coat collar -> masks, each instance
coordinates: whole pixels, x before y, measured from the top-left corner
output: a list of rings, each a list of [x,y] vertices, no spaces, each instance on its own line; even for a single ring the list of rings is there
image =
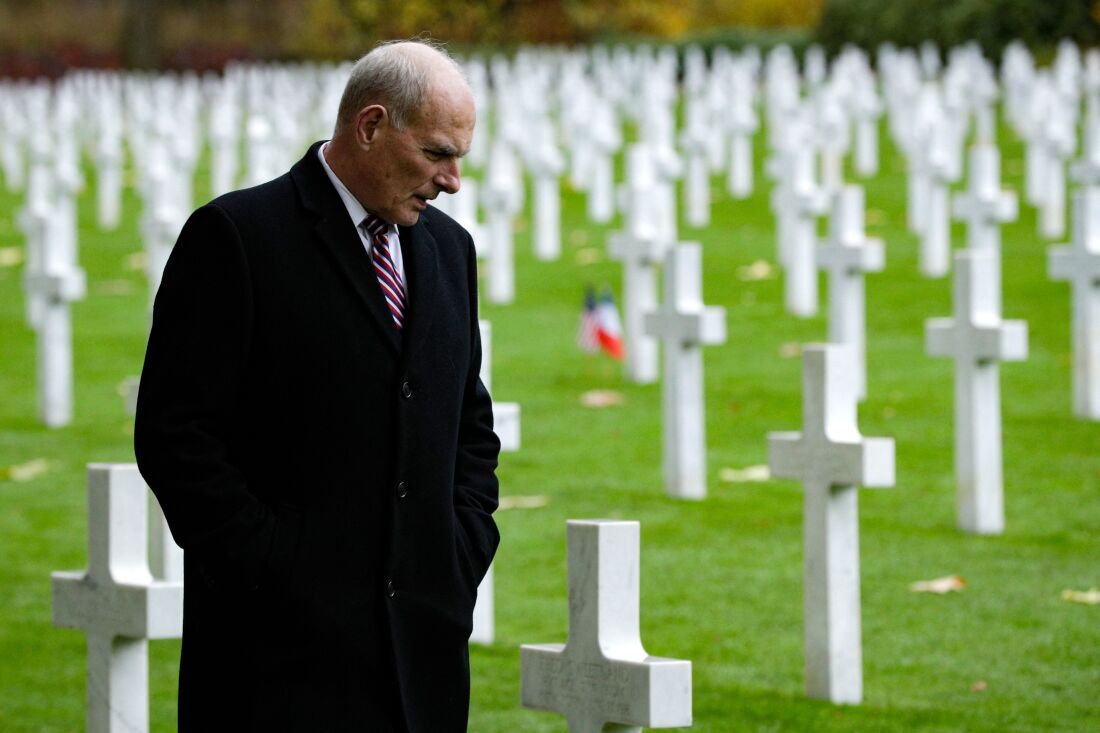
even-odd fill
[[[437,288],[437,265],[436,242],[422,220],[411,227],[398,227],[409,290],[410,312],[406,316],[403,332],[396,329],[366,252],[344,205],[317,157],[322,141],[313,144],[303,158],[291,168],[290,174],[305,208],[317,217],[315,229],[319,239],[365,307],[382,339],[395,354],[407,358],[417,350],[429,329]]]

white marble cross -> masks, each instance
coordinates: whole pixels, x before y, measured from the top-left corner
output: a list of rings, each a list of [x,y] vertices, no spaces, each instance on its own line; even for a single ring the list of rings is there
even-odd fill
[[[809,345],[803,352],[803,431],[799,433],[781,432],[768,435],[769,466],[772,476],[802,480],[804,492],[804,615],[806,695],[847,705],[862,702],[863,681],[862,668],[858,509],[857,486],[886,488],[895,485],[894,441],[890,438],[863,438],[858,430],[855,386],[851,376],[851,349],[835,345]]]
[[[854,94],[855,138],[854,167],[860,177],[871,177],[877,175],[879,168],[878,122],[883,112],[883,104],[876,92],[874,76],[868,67],[861,67],[862,72],[857,79]]]
[[[61,571],[53,573],[53,624],[59,627],[80,629],[86,633],[88,649],[88,696],[87,729],[88,733],[143,733],[148,730],[148,639],[178,638],[182,631],[182,582],[153,580],[147,560],[149,492],[134,465],[92,464],[88,465],[88,569],[84,571]]]
[[[735,199],[741,200],[747,198],[752,194],[754,183],[753,158],[753,136],[759,126],[754,105],[756,92],[754,79],[747,62],[740,61],[731,69],[730,76],[729,108],[724,111],[730,135],[730,148],[727,183],[728,192]]]
[[[933,121],[928,137],[917,143],[926,148],[917,154],[926,157],[926,174],[925,209],[917,214],[922,218],[920,229],[919,265],[921,274],[930,277],[941,277],[949,272],[951,244],[950,229],[949,185],[958,179],[960,172],[955,149],[959,144],[952,121],[943,111]]]
[[[684,186],[683,190],[685,217],[690,226],[700,228],[709,226],[711,217],[710,173],[709,151],[712,138],[715,134],[709,114],[708,100],[701,96],[693,96],[685,102],[686,123],[680,139],[684,162]]]
[[[470,639],[471,643],[492,644],[495,637],[495,620],[494,577],[493,568],[491,564],[478,589],[473,616],[473,629]],[[513,402],[493,401],[494,430],[500,439],[502,452],[514,452],[520,449],[520,405]],[[488,320],[479,320],[482,345],[482,360],[480,377],[487,390],[491,391],[491,373],[492,335],[491,324]]]
[[[639,385],[655,382],[658,375],[658,342],[647,333],[644,324],[644,314],[656,309],[658,301],[657,294],[656,267],[663,259],[665,251],[672,244],[661,233],[653,197],[658,178],[652,152],[648,146],[635,144],[630,148],[626,161],[628,182],[622,192],[624,199],[624,231],[612,234],[608,242],[610,256],[623,262],[623,322],[626,347],[624,367],[628,378]]]
[[[968,187],[967,192],[953,196],[954,217],[967,222],[967,248],[972,249],[989,249],[996,253],[999,262],[1000,250],[1000,225],[1016,220],[1018,205],[1015,191],[1001,190],[1000,171],[1000,153],[996,145],[989,143],[977,143],[971,147],[969,154]]]
[[[821,186],[830,197],[843,185],[843,167],[844,157],[850,147],[850,120],[845,108],[845,101],[840,98],[839,94],[828,87],[824,87],[816,93],[814,121],[814,142],[818,155]]]
[[[866,367],[866,311],[864,277],[866,272],[877,272],[883,270],[885,257],[883,244],[880,239],[867,237],[864,232],[865,193],[863,187],[856,185],[844,185],[834,199],[829,234],[825,244],[818,249],[817,258],[819,266],[828,272],[829,343],[847,345],[853,349],[853,376],[857,398],[861,400],[866,397],[867,384]]]
[[[990,250],[956,251],[953,290],[953,317],[926,320],[926,352],[933,356],[945,356],[955,359],[955,468],[957,484],[957,524],[964,531],[983,534],[1000,534],[1004,528],[999,361],[1027,359],[1027,324],[1022,321],[1002,321],[1000,313],[1000,288],[995,261],[997,255]]]
[[[1020,119],[1019,129],[1026,142],[1025,159],[1025,176],[1024,195],[1027,202],[1035,206],[1040,206],[1047,196],[1047,180],[1050,153],[1044,140],[1043,129],[1047,114],[1054,103],[1054,89],[1048,72],[1032,70],[1033,77],[1022,85]]]
[[[26,233],[27,260],[24,272],[28,322],[36,333],[37,396],[40,420],[49,427],[61,427],[71,423],[73,410],[73,367],[71,303],[84,297],[86,290],[86,275],[78,265],[77,244],[76,197],[77,181],[72,178],[73,172],[54,160],[48,135],[31,135],[31,168],[27,185],[27,204],[21,215],[21,226]]]
[[[0,166],[3,170],[6,189],[12,194],[22,190],[26,182],[26,144],[29,131],[34,128],[30,116],[30,101],[35,96],[41,96],[42,92],[38,87],[17,87],[10,83],[0,85],[0,152]]]
[[[569,586],[569,634],[567,644],[521,645],[521,702],[526,707],[557,712],[567,717],[570,733],[641,733],[642,727],[659,728],[690,726],[692,722],[691,661],[648,656],[640,640],[639,570],[640,524],[632,521],[606,520],[570,520],[567,524],[567,543]]]
[[[1049,238],[1062,237],[1065,231],[1066,195],[1066,162],[1073,154],[1076,148],[1076,104],[1071,104],[1055,91],[1050,96],[1050,104],[1043,112],[1039,134],[1045,154],[1045,170],[1041,178],[1043,184],[1042,197],[1039,203],[1038,227],[1040,235]]]
[[[663,305],[645,316],[646,334],[663,340],[664,370],[662,381],[663,459],[666,492],[675,498],[702,499],[706,497],[706,456],[704,384],[702,346],[726,343],[725,308],[703,306],[702,295],[702,249],[700,244],[685,242],[670,249],[666,256],[664,268],[665,287]]]
[[[101,229],[115,230],[120,222],[123,181],[123,119],[120,82],[117,78],[110,80],[105,78],[99,81],[99,86],[96,90],[97,98],[95,105],[97,133],[95,153],[97,173],[96,178],[98,223]]]
[[[515,154],[510,144],[501,137],[491,143],[484,184],[481,189],[489,237],[488,254],[489,258],[487,295],[490,302],[498,304],[511,304],[515,298],[515,275],[513,225],[515,216],[523,209],[523,184]]]
[[[931,152],[930,141],[942,112],[942,108],[936,86],[927,83],[917,82],[912,95],[907,96],[904,115],[895,109],[891,115],[905,130],[904,144],[903,148],[907,159],[907,177],[906,218],[908,229],[917,234],[921,234],[925,225],[930,184],[931,166],[930,158]]]
[[[559,259],[561,251],[560,177],[565,170],[565,161],[554,140],[555,132],[552,121],[547,117],[531,121],[531,140],[525,149],[528,153],[527,166],[533,176],[534,208],[534,251],[538,260],[547,261]]]
[[[818,308],[818,289],[815,257],[817,217],[825,213],[828,207],[828,195],[814,181],[814,153],[809,143],[809,133],[804,124],[797,122],[788,122],[785,132],[793,138],[789,147],[782,152],[780,160],[780,180],[772,192],[772,207],[777,219],[778,259],[784,270],[784,295],[786,308],[790,313],[802,317],[816,315]]]
[[[1051,248],[1049,252],[1049,271],[1052,279],[1070,281],[1072,289],[1073,408],[1076,415],[1094,420],[1100,419],[1100,186],[1087,186],[1075,192],[1073,214],[1073,240],[1069,245]]]
[[[608,101],[598,98],[593,101],[592,118],[589,123],[591,139],[591,159],[588,164],[590,179],[587,183],[587,215],[590,220],[597,223],[607,223],[614,217],[614,155],[622,147],[622,134],[613,104]]]
[[[176,193],[182,186],[183,173],[174,167],[170,147],[170,141],[163,135],[153,135],[145,147],[142,160],[143,176],[141,191],[143,202],[143,210],[140,224],[145,252],[145,269],[149,283],[150,309],[158,290],[165,266],[189,212],[182,208],[180,200]]]

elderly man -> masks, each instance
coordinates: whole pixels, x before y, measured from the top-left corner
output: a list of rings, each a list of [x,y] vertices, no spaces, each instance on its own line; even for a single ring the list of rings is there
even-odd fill
[[[466,730],[469,700],[468,645],[476,591],[500,539],[491,515],[497,505],[497,439],[493,432],[491,401],[481,381],[474,247],[469,234],[427,202],[459,187],[459,161],[470,145],[475,118],[473,97],[456,64],[440,50],[420,41],[383,44],[357,62],[345,89],[332,141],[315,144],[288,173],[268,183],[218,198],[189,217],[168,263],[157,298],[139,397],[134,446],[141,472],[158,498],[176,540],[185,551],[185,611],[179,687],[179,731],[226,731],[403,731],[437,733]]]

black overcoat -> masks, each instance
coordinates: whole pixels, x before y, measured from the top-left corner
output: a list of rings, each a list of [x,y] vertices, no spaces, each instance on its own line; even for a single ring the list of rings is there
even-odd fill
[[[477,310],[475,250],[469,234],[448,217],[430,207],[415,226],[399,228],[411,302],[403,334],[395,328],[354,225],[319,162],[316,144],[288,173],[269,183],[222,196],[191,215],[163,272],[140,387],[134,442],[138,463],[185,555],[184,628],[180,668],[179,731],[384,731],[389,729],[428,733],[466,730],[469,699],[468,640],[476,591],[500,539],[491,514],[497,506],[496,467],[499,443],[493,431],[491,401],[478,376],[481,357]]]

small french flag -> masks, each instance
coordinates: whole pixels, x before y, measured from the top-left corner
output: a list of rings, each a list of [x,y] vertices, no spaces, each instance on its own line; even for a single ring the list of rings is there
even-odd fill
[[[592,354],[601,349],[617,360],[622,360],[624,355],[621,321],[611,290],[605,288],[598,302],[594,290],[590,287],[585,289],[584,303],[577,340],[579,348]]]

